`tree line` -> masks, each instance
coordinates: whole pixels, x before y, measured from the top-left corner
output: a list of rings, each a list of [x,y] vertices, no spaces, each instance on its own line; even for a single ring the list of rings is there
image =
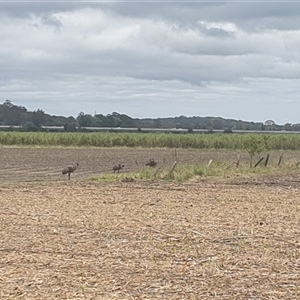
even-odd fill
[[[300,124],[292,124],[278,125],[269,121],[264,123],[260,122],[249,122],[240,120],[226,119],[219,117],[201,117],[197,116],[189,117],[184,116],[164,118],[157,118],[153,119],[149,118],[139,119],[115,112],[107,115],[99,114],[91,115],[80,112],[77,117],[69,116],[69,117],[50,115],[46,113],[41,109],[29,111],[23,106],[14,105],[11,100],[7,100],[2,104],[0,104],[0,125],[11,126],[22,126],[22,131],[43,131],[42,126],[63,126],[65,131],[78,131],[82,127],[110,127],[133,128],[168,128],[166,129],[179,128],[187,129],[192,132],[193,129],[220,130],[224,130],[224,132],[229,132],[232,130],[273,130],[300,131]]]

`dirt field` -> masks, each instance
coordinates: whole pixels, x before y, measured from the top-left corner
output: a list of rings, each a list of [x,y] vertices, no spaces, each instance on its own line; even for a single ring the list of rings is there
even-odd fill
[[[60,180],[67,179],[67,176],[63,176],[61,173],[62,168],[69,164],[79,163],[79,167],[72,177],[75,179],[83,179],[88,178],[94,175],[99,175],[112,172],[113,165],[120,163],[125,165],[123,172],[130,172],[137,171],[145,167],[145,165],[152,157],[157,162],[159,166],[172,166],[175,159],[180,163],[196,161],[208,163],[211,157],[221,159],[225,157],[230,161],[236,160],[236,154],[228,152],[219,152],[213,155],[210,151],[184,150],[177,150],[154,148],[155,149],[131,148],[76,148],[0,148],[1,159],[0,160],[0,182],[7,181]],[[247,154],[243,153],[244,160],[249,160]]]
[[[300,176],[286,177],[275,176],[243,180],[208,179],[190,183],[178,184],[158,181],[102,183],[88,180],[89,176],[100,173],[111,172],[112,163],[123,162],[130,171],[142,167],[147,159],[153,157],[162,164],[171,164],[172,150],[88,149],[23,149],[1,148],[0,193],[0,267],[0,299],[300,299]],[[180,161],[201,160],[207,161],[211,153],[177,150]],[[69,182],[61,173],[63,165],[79,161],[80,167]],[[234,154],[229,154],[228,159],[234,159]]]

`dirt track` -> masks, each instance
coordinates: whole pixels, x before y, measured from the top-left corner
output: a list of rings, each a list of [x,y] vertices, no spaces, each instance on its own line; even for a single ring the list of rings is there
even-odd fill
[[[153,155],[153,150],[139,150],[128,160],[130,149],[114,150],[105,153],[96,149],[36,149],[6,149],[1,149],[2,158],[6,156],[4,172],[0,172],[0,267],[0,299],[300,299],[300,261],[300,191],[299,176],[287,177],[278,176],[241,180],[211,179],[192,183],[178,184],[159,181],[102,183],[85,180],[91,175],[100,172],[111,172],[111,163],[128,159],[124,163],[131,168],[138,168]],[[74,156],[67,163],[79,160],[83,166],[70,181],[61,176],[61,168],[70,155]],[[155,159],[168,165],[172,160],[172,151],[163,149],[155,153]],[[209,159],[202,153],[178,151],[177,155],[186,159]],[[13,165],[17,173],[10,171]]]

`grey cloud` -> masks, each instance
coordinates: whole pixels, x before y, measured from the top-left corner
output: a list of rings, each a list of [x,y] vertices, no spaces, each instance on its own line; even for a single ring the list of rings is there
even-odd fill
[[[51,14],[60,11],[70,11],[81,8],[86,6],[86,4],[78,2],[70,1],[50,1],[52,2],[46,1],[32,1],[20,0],[16,2],[12,1],[13,2],[0,2],[0,14],[5,15],[15,18],[26,18],[32,14],[39,15]]]
[[[62,23],[55,17],[51,15],[52,16],[45,15],[47,16],[43,16],[41,20],[42,23],[48,26],[53,26],[57,29],[60,29],[62,27]]]
[[[0,98],[26,102],[21,104],[36,109],[35,105],[47,111],[59,114],[55,109],[74,115],[80,111],[108,113],[121,110],[129,115],[146,117],[145,108],[149,117],[186,114],[215,114],[225,117],[236,118],[229,108],[236,101],[236,117],[245,119],[258,118],[278,118],[284,107],[282,99],[294,103],[299,90],[300,38],[298,17],[300,4],[296,3],[242,3],[226,2],[198,3],[174,2],[144,3],[132,2],[80,3],[74,2],[28,3],[0,3],[0,37],[2,44],[0,51],[1,80]],[[266,100],[266,107],[273,102],[278,109],[274,116],[254,115],[256,111],[243,111],[244,107],[253,101],[254,96],[259,105]],[[291,115],[293,110],[287,110]]]

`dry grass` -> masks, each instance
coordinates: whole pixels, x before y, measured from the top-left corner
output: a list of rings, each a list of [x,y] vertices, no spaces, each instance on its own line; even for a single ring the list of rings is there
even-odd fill
[[[300,213],[300,184],[291,186],[278,184],[271,186],[264,184],[233,184],[227,181],[210,181],[179,184],[159,182],[104,183],[74,180],[69,182],[55,182],[2,184],[0,188],[0,241],[0,283],[1,299],[300,299],[300,243],[299,239]]]

